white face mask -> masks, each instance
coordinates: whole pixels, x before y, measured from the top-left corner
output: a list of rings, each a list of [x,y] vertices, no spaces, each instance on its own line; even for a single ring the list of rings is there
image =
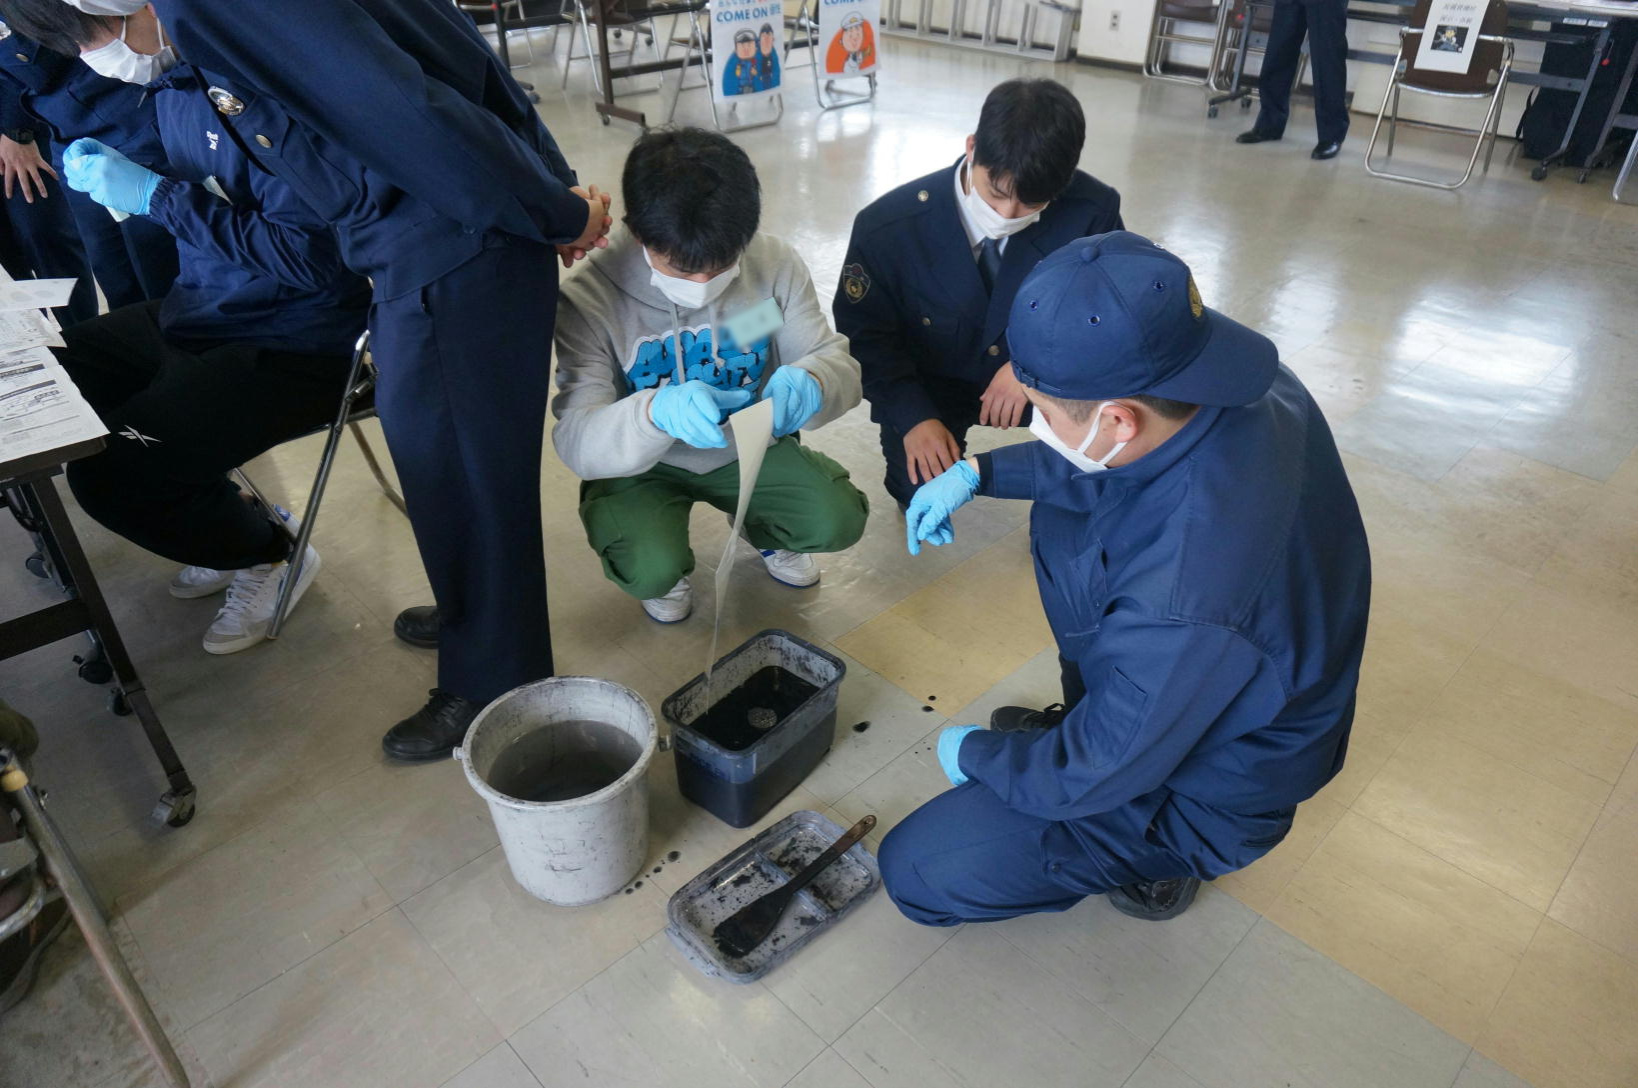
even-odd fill
[[[1085,451],[1097,435],[1101,419],[1102,409],[1114,402],[1106,401],[1100,403],[1093,415],[1087,435],[1078,447],[1071,449],[1049,426],[1041,409],[1036,406],[1029,428],[1030,432],[1067,460],[1081,472],[1095,472],[1107,469],[1110,462],[1127,446],[1127,442],[1117,443],[1101,460],[1086,456]]]
[[[125,16],[137,12],[147,5],[150,0],[66,0],[69,4],[87,14],[98,16]]]
[[[705,282],[694,281],[666,275],[656,268],[646,248],[642,248],[644,257],[651,270],[650,283],[676,306],[684,310],[693,310],[705,307],[722,295],[739,274],[738,262]]]
[[[979,194],[972,173],[971,156],[964,163],[964,203],[970,219],[989,239],[1005,239],[1037,222],[1046,206],[1025,216],[1011,219],[1002,216]]]
[[[137,52],[125,43],[128,21],[122,24],[120,37],[99,48],[81,53],[81,60],[96,73],[107,78],[143,86],[156,80],[167,70],[176,64],[175,52],[161,34],[161,48],[156,54],[150,55]]]

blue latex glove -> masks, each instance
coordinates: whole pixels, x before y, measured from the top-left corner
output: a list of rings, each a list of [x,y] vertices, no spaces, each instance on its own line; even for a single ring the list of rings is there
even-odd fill
[[[936,546],[950,543],[955,538],[950,518],[954,512],[973,498],[980,484],[979,476],[964,459],[918,489],[914,495],[906,513],[908,551],[913,555],[919,555],[921,543],[925,541]]]
[[[962,743],[969,734],[984,729],[978,725],[948,726],[940,734],[937,745],[937,755],[942,770],[954,787],[963,785],[968,779],[959,766],[959,753]]]
[[[650,417],[657,428],[693,447],[705,449],[726,448],[730,441],[721,426],[729,414],[750,404],[755,394],[750,389],[720,390],[700,380],[691,380],[680,385],[674,383],[659,387],[650,405]]]
[[[87,193],[93,200],[107,208],[127,215],[148,213],[152,196],[161,181],[160,175],[132,161],[116,150],[90,138],[81,138],[70,144],[63,154],[65,184],[77,191]]]
[[[820,384],[810,372],[798,367],[787,365],[778,367],[766,385],[763,399],[772,399],[774,403],[774,420],[773,433],[777,438],[800,430],[823,407],[823,392]]]

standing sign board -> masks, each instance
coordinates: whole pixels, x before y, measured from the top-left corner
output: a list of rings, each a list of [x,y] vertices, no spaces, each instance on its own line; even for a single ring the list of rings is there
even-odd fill
[[[780,31],[783,27],[783,8],[779,0],[713,0],[710,6],[712,30],[711,50],[718,70],[712,92],[721,101],[731,105],[763,98],[778,92],[781,85]]]
[[[823,75],[830,79],[871,75],[876,71],[879,59],[878,46],[881,0],[820,0],[820,42],[823,49]]]

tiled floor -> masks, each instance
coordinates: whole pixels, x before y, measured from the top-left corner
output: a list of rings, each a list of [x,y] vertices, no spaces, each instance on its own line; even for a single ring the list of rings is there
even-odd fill
[[[1286,144],[1249,150],[1230,142],[1244,117],[1204,118],[1198,91],[1111,71],[1023,62],[891,41],[878,105],[819,115],[797,78],[784,122],[740,137],[763,171],[766,227],[796,242],[826,290],[835,282],[853,210],[874,194],[956,156],[988,86],[1022,70],[1067,80],[1089,112],[1086,166],[1123,191],[1126,220],[1191,260],[1207,301],[1272,334],[1332,418],[1373,537],[1377,597],[1354,741],[1344,774],[1302,809],[1289,840],[1248,870],[1221,880],[1176,922],[1141,926],[1092,901],[1068,913],[950,931],[915,928],[880,897],[790,965],[743,989],[701,979],[662,935],[665,897],[745,836],[681,801],[668,761],[652,769],[652,854],[682,853],[635,894],[573,911],[542,906],[512,884],[485,813],[453,765],[406,768],[383,763],[377,736],[432,683],[432,659],[391,640],[391,616],[428,595],[407,528],[346,448],[317,534],[326,567],[281,641],[226,660],[197,647],[214,605],[168,598],[166,565],[85,524],[84,536],[160,708],[202,788],[200,816],[182,831],[145,823],[159,780],[132,723],[107,716],[101,692],[74,679],[66,644],[0,665],[0,691],[43,728],[39,778],[117,916],[121,937],[198,1078],[220,1084],[1265,1084],[1390,1085],[1632,1084],[1635,1080],[1635,220],[1633,210],[1561,173],[1538,185],[1514,162],[1452,195],[1368,179],[1359,166],[1366,122],[1337,162],[1310,163],[1305,113]],[[820,589],[794,593],[742,569],[724,642],[776,625],[833,648],[849,662],[836,745],[822,767],[783,805],[893,823],[944,786],[929,744],[943,723],[981,720],[996,703],[1053,699],[1057,672],[1028,568],[1024,506],[981,500],[960,516],[958,542],[912,559],[879,482],[875,433],[859,410],[817,437],[870,492],[878,513],[857,549],[829,559]],[[688,624],[663,630],[602,579],[576,524],[574,483],[549,452],[543,480],[559,668],[628,683],[656,705],[704,663],[711,589]],[[51,954],[37,995],[0,1024],[0,1083],[121,1084],[154,1077],[73,936]],[[542,64],[543,113],[585,181],[614,184],[631,128],[596,123],[580,64],[566,96]],[[0,518],[0,600],[6,615],[47,599],[18,563],[22,537]],[[299,501],[316,458],[311,442],[284,448],[254,468],[263,487]],[[702,513],[694,524],[703,556],[722,545],[722,520]],[[1435,154],[1438,137],[1405,138],[1403,154]],[[707,118],[696,91],[680,114]]]

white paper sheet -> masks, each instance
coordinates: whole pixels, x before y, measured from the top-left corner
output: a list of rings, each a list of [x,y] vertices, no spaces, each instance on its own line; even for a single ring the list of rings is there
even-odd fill
[[[73,278],[56,278],[6,282],[0,283],[0,311],[11,311],[48,308],[66,305],[77,281]]]
[[[714,627],[705,672],[709,689],[712,671],[716,661],[721,622],[740,536],[750,499],[772,436],[774,403],[771,399],[757,402],[731,415],[728,424],[737,452],[739,471],[739,496],[732,528],[716,571]]]
[[[106,434],[106,429],[50,352],[41,346],[28,351],[6,355],[0,362],[0,462],[60,448]]]
[[[1487,9],[1487,0],[1434,0],[1412,66],[1417,69],[1455,73],[1468,73],[1477,50],[1480,27]]]

